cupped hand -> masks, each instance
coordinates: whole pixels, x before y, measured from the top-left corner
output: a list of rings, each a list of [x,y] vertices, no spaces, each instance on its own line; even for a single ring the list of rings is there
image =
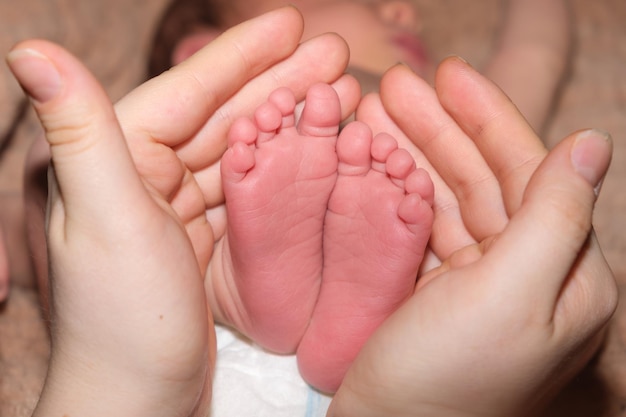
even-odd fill
[[[324,35],[299,44],[304,22],[296,8],[285,7],[234,27],[181,64],[141,85],[115,104],[115,111],[137,168],[142,178],[169,201],[176,212],[186,223],[201,270],[206,272],[207,292],[218,320],[225,321],[218,292],[224,287],[219,266],[209,266],[215,242],[221,238],[225,229],[225,216],[218,161],[226,148],[226,135],[233,119],[251,115],[273,90],[280,86],[286,86],[293,90],[298,99],[302,99],[310,86],[317,82],[331,83],[342,98],[342,113],[345,118],[354,111],[360,98],[358,83],[353,77],[343,75],[349,58],[347,44],[335,34]],[[44,192],[39,190],[38,171],[45,169],[48,159],[47,150],[38,143],[30,154],[27,169],[29,179],[26,188],[27,209],[36,215],[29,219],[30,245],[36,259],[45,260],[46,254],[42,226],[38,225]],[[47,282],[45,271],[35,265],[40,287],[45,289]],[[205,219],[209,221],[210,227],[208,235],[202,230]],[[47,312],[47,297],[44,289],[42,304]]]
[[[50,270],[52,360],[48,377],[36,414],[81,415],[207,415],[215,350],[213,319],[207,300],[211,293],[208,266],[219,227],[205,213],[221,200],[214,166],[225,147],[225,135],[231,120],[253,110],[276,85],[289,85],[302,97],[308,85],[320,81],[332,82],[340,78],[347,63],[347,47],[338,37],[328,34],[299,46],[303,19],[294,8],[284,8],[233,28],[183,64],[142,85],[113,107],[98,83],[78,61],[61,48],[44,41],[27,41],[15,47],[9,58],[10,67],[33,102],[46,134],[52,159],[49,187],[49,213],[46,224]],[[351,79],[341,78],[334,85],[355,92]],[[344,102],[346,112],[358,102],[358,93],[352,104]]]
[[[549,153],[513,105],[501,91],[459,59],[447,59],[437,71],[436,92],[402,66],[392,69],[383,80],[380,100],[374,95],[363,101],[357,117],[371,124],[375,130],[386,130],[397,136],[406,133],[405,143],[420,163],[428,168],[436,185],[435,224],[432,237],[430,270],[419,277],[414,295],[380,327],[368,342],[349,371],[331,406],[328,416],[476,416],[532,415],[566,382],[588,362],[602,341],[603,331],[617,304],[615,281],[594,235],[591,218],[599,186],[610,162],[612,144],[607,134],[591,130],[570,135]]]
[[[50,323],[52,352],[46,385],[36,414],[93,415],[93,409],[105,415],[130,412],[139,414],[163,400],[163,415],[193,409],[199,400],[209,400],[211,387],[210,370],[215,351],[214,331],[204,295],[202,275],[186,230],[187,224],[176,216],[167,199],[143,181],[136,171],[111,103],[97,82],[77,60],[58,46],[42,41],[28,41],[16,46],[9,56],[9,66],[31,98],[45,131],[52,159],[49,171],[47,233],[51,303]],[[203,222],[204,233],[210,234],[209,223]]]
[[[176,212],[185,223],[197,256],[200,268],[205,273],[207,298],[217,321],[228,323],[227,305],[231,305],[229,283],[224,281],[220,262],[210,262],[215,244],[223,235],[226,225],[219,162],[227,146],[226,136],[233,121],[242,116],[252,116],[255,110],[277,87],[287,87],[293,91],[298,102],[302,101],[310,86],[319,82],[330,83],[339,93],[343,119],[353,113],[360,99],[360,90],[356,79],[344,74],[350,53],[344,40],[333,34],[322,35],[300,44],[303,27],[302,17],[295,8],[286,7],[244,23],[229,30],[186,61],[141,86],[116,104],[116,111],[136,165],[143,179],[169,200]],[[209,220],[211,228],[209,235],[204,231],[204,218]]]

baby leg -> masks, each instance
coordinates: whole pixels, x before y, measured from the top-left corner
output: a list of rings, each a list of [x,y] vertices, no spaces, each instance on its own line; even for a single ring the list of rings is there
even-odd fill
[[[296,104],[293,94],[287,89],[278,89],[269,97],[268,102],[258,108],[254,120],[240,119],[232,127],[229,140],[230,148],[222,159],[222,177],[228,217],[228,223],[222,257],[230,301],[226,301],[228,320],[241,331],[266,348],[280,352],[294,352],[309,322],[319,291],[322,273],[322,247],[323,225],[329,197],[337,178],[337,159],[335,148],[341,115],[339,98],[331,86],[319,84],[309,90],[301,118],[296,125],[294,113]]]
[[[324,270],[320,295],[309,327],[298,350],[298,359],[301,372],[305,379],[320,390],[332,392],[336,390],[349,366],[366,340],[382,322],[413,292],[417,274],[431,230],[433,218],[432,206],[434,190],[429,176],[424,170],[418,169],[409,153],[398,148],[396,140],[383,133],[374,138],[366,125],[356,122],[348,125],[340,134],[337,144],[337,152],[339,161],[337,182],[329,201],[324,230]]]

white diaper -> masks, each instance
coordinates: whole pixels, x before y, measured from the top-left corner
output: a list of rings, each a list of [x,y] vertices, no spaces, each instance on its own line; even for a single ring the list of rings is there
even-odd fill
[[[308,386],[299,375],[295,355],[277,355],[268,352],[241,337],[235,332],[221,326],[216,326],[218,350],[216,371],[213,387],[213,399],[210,417],[324,417],[331,400],[330,396],[319,393]]]

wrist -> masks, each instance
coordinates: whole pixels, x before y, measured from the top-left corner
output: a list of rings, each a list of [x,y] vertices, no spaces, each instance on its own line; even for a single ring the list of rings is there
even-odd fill
[[[206,405],[210,399],[210,391],[204,389],[199,392],[198,383],[181,384],[180,381],[166,382],[141,376],[100,363],[96,360],[88,361],[73,357],[60,358],[53,354],[40,399],[33,413],[33,417],[56,415],[63,416],[118,416],[149,417],[191,416],[201,402]],[[211,385],[206,381],[204,385]]]

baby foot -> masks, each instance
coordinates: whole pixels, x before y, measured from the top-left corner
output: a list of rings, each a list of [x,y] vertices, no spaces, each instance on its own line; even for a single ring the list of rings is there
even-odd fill
[[[309,89],[301,118],[296,126],[294,113],[296,102],[293,94],[286,88],[276,90],[265,103],[256,110],[254,122],[248,119],[240,119],[233,125],[229,137],[230,148],[223,157],[221,166],[228,221],[222,258],[226,275],[226,297],[232,297],[227,303],[225,315],[232,325],[266,348],[283,353],[294,352],[307,326],[319,292],[322,270],[322,247],[323,225],[329,197],[336,180],[338,163],[335,148],[341,115],[339,98],[331,86],[319,84]]]
[[[383,133],[374,138],[366,125],[356,122],[348,125],[338,137],[337,152],[339,161],[337,182],[329,201],[324,230],[324,266],[321,290],[311,321],[297,352],[300,371],[306,380],[321,391],[334,392],[340,384],[346,371],[369,336],[413,291],[419,266],[422,260],[433,222],[432,208],[434,188],[429,176],[423,169],[416,169],[414,161],[408,152],[398,148],[396,140]]]

